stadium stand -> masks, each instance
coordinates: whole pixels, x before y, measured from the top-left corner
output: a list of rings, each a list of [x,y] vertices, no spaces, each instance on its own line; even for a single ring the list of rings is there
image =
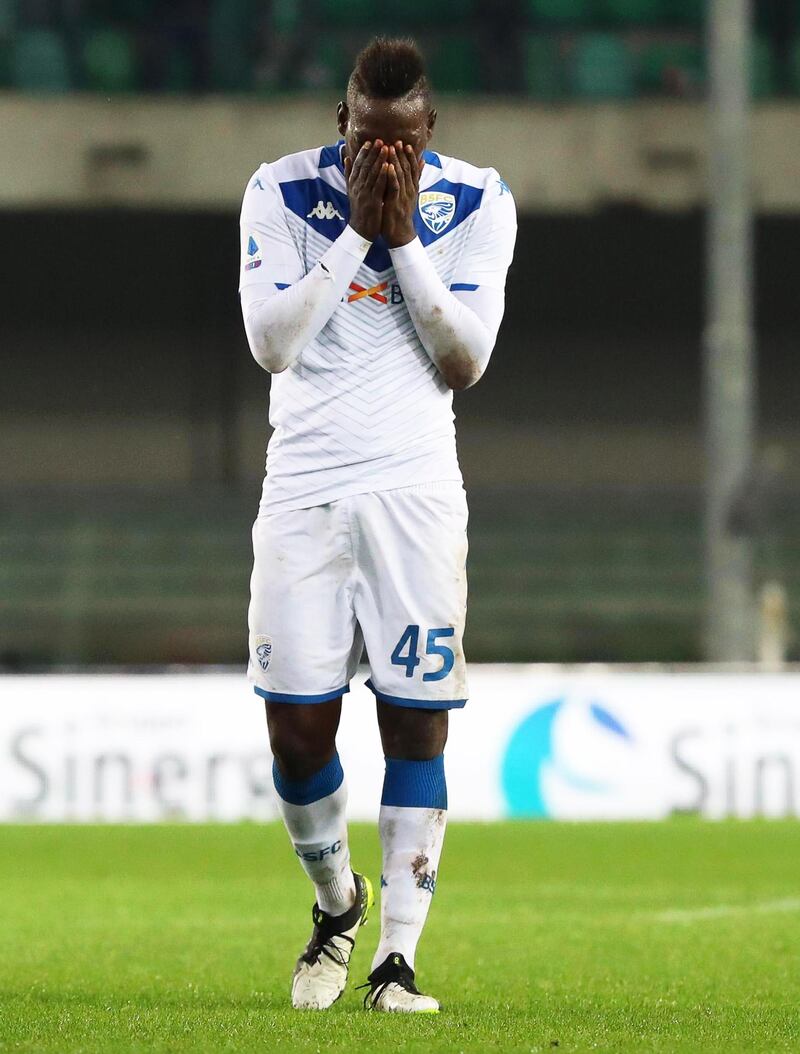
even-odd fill
[[[19,31],[14,38],[11,68],[11,84],[22,91],[34,92],[63,93],[73,87],[67,50],[64,40],[59,31],[45,28],[36,28]]]
[[[135,91],[138,81],[138,76],[136,52],[130,34],[123,30],[108,28],[96,30],[89,35],[83,47],[82,55],[85,84],[91,90],[107,93]]]
[[[82,0],[64,4],[51,0],[0,0],[0,84],[26,91],[59,93],[75,88],[100,92],[138,91],[171,92],[285,92],[341,87],[355,52],[370,32],[402,30],[416,32],[431,58],[431,71],[440,92],[492,91],[527,95],[542,101],[627,99],[642,95],[696,97],[705,85],[702,63],[704,0],[497,0],[491,4],[470,0],[443,0],[432,8],[425,0],[408,0],[400,10],[385,10],[366,0],[210,0],[202,4],[157,5],[149,0],[126,0],[113,6]],[[800,4],[793,0],[767,0],[756,5],[758,36],[753,55],[753,88],[758,99],[800,92],[799,44]],[[310,23],[319,29],[312,35],[305,31]],[[496,61],[500,39],[503,62]]]
[[[633,24],[649,26],[661,24],[669,17],[669,4],[661,0],[606,0],[601,9],[609,22],[625,26]]]
[[[242,625],[251,560],[249,528],[254,506],[253,488],[191,489],[128,488],[53,492],[19,492],[0,512],[0,637],[5,642],[0,664],[73,663],[207,661],[209,655],[227,662],[242,661]],[[471,609],[468,624],[470,654],[475,661],[583,661],[601,654],[611,661],[674,661],[700,658],[703,601],[701,496],[696,490],[511,489],[481,487],[471,489],[470,589],[481,600]],[[760,544],[760,573],[779,567],[792,592],[800,587],[800,551],[790,543],[800,510],[796,499],[780,510],[771,533]]]
[[[638,85],[641,92],[649,94],[663,93],[685,95],[694,94],[704,83],[705,73],[704,50],[700,44],[693,41],[671,40],[654,40],[646,44],[640,52],[638,72]]]
[[[531,34],[526,37],[525,84],[528,95],[545,102],[557,101],[562,98],[566,90],[560,52],[560,44],[557,38],[548,34]]]
[[[171,290],[169,312],[192,321],[185,339],[175,340],[154,307],[155,329],[134,308],[142,346],[169,347],[152,388],[136,379],[145,363],[104,375],[100,353],[107,330],[76,336],[75,379],[66,400],[88,393],[65,417],[65,437],[81,414],[112,406],[118,385],[124,413],[146,417],[164,390],[158,413],[174,412],[175,458],[187,460],[172,486],[130,482],[59,481],[56,487],[18,482],[0,514],[0,667],[26,669],[51,663],[242,661],[242,629],[251,559],[249,533],[258,486],[238,461],[243,413],[226,432],[223,408],[245,389],[223,386],[219,350],[244,358],[233,274],[236,216],[222,212],[207,250],[196,233],[204,221],[191,216],[193,229],[174,229],[152,265],[157,274],[189,275]],[[701,657],[703,597],[702,494],[698,486],[633,486],[554,482],[545,470],[506,490],[481,483],[470,487],[471,528],[469,652],[474,660],[689,660]],[[0,85],[23,92],[61,94],[74,90],[98,93],[217,92],[266,94],[317,89],[341,91],[356,47],[393,18],[360,0],[206,0],[201,4],[124,0],[112,7],[93,0],[0,0]],[[634,237],[643,210],[629,206],[594,219],[538,216],[521,246],[503,339],[504,371],[510,379],[526,357],[530,312],[543,358],[543,379],[514,403],[519,418],[595,423],[600,433],[615,413],[607,388],[582,377],[589,399],[578,398],[556,359],[569,357],[571,371],[608,357],[615,373],[641,375],[637,346],[654,361],[666,344],[690,348],[681,361],[688,395],[653,408],[655,381],[633,380],[659,429],[693,420],[699,388],[691,374],[697,348],[667,331],[654,350],[652,304],[662,303],[666,323],[699,289],[701,229],[696,217],[663,220]],[[444,92],[497,92],[515,84],[521,98],[549,104],[661,97],[698,98],[706,84],[701,0],[509,0],[442,3],[432,16],[422,0],[410,0],[404,12],[426,48],[435,85]],[[758,100],[800,90],[800,39],[768,12],[789,9],[777,1],[758,6],[758,33],[752,51],[753,87]],[[795,610],[800,596],[800,550],[795,544],[800,505],[794,497],[758,532],[759,576],[785,581]],[[102,282],[81,287],[72,268],[61,267],[67,291],[60,323],[49,301],[47,323],[63,350],[71,346],[62,326],[85,327],[71,305],[88,287],[102,308],[102,322],[132,347],[132,315],[113,316]],[[94,243],[86,232],[112,221],[88,213],[58,212],[59,242],[105,261],[106,244],[131,246],[124,227]],[[767,319],[794,273],[782,260],[799,241],[790,233],[770,267],[758,267]],[[35,343],[20,310],[1,326],[7,347],[16,349],[16,377],[32,375],[24,351]],[[461,435],[468,435],[471,420],[506,421],[508,388],[497,387],[492,410],[484,402],[493,374],[479,391],[472,420],[465,395]],[[774,380],[770,364],[791,342],[794,313],[762,345],[764,391]],[[598,279],[608,266],[608,246],[622,239],[614,298]],[[503,69],[485,63],[488,30],[504,34]],[[688,222],[694,225],[660,271],[652,263]],[[204,368],[188,371],[188,348],[197,341]],[[569,327],[580,313],[591,319],[591,333]],[[164,237],[168,224],[160,213],[147,221]],[[208,315],[194,317],[198,282]],[[512,13],[487,28],[487,10]],[[494,460],[524,456],[509,443]],[[683,328],[699,334],[699,306]],[[633,333],[618,339],[617,310]],[[777,422],[794,429],[794,404]],[[29,238],[33,265],[43,238]],[[261,438],[247,471],[258,472]],[[152,306],[158,277],[143,299]],[[542,277],[560,259],[550,283]],[[321,32],[305,32],[312,17]]]
[[[589,21],[591,8],[588,0],[529,0],[529,8],[531,21],[547,24],[564,25],[578,25]]]
[[[635,89],[635,69],[632,56],[623,38],[615,34],[598,32],[584,35],[580,38],[573,52],[570,73],[570,80],[575,94],[585,99],[604,99],[608,98],[623,99],[632,97]]]
[[[475,42],[466,33],[441,39],[431,54],[429,64],[431,78],[441,91],[477,91],[483,87],[480,77],[480,69]]]

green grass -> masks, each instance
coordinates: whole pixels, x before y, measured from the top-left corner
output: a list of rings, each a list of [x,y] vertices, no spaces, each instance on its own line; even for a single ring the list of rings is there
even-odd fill
[[[310,929],[310,893],[279,826],[0,827],[0,1051],[161,1051],[443,1052],[798,1050],[800,1046],[800,829],[792,822],[708,823],[685,819],[660,825],[451,824],[433,909],[418,959],[418,980],[445,1006],[440,1016],[409,1019],[365,1013],[352,987],[328,1014],[295,1013],[286,1005],[290,971]],[[374,830],[361,824],[351,831],[355,862],[377,879],[380,853]],[[377,936],[375,918],[363,932],[353,960],[353,983],[363,980]]]

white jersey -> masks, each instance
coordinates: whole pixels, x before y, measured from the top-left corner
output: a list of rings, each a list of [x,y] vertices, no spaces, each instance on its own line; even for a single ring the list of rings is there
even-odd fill
[[[387,245],[380,237],[371,245],[348,290],[325,325],[288,369],[272,377],[269,420],[275,431],[269,443],[262,505],[271,511],[312,507],[364,492],[394,489],[422,483],[462,480],[456,452],[452,393],[421,343],[404,301]],[[349,206],[340,144],[303,151],[260,166],[245,190],[241,219],[241,293],[272,295],[306,276],[349,224]],[[485,287],[502,293],[513,250],[516,220],[512,195],[496,171],[426,151],[415,221],[417,235],[444,286],[469,305],[469,294]]]

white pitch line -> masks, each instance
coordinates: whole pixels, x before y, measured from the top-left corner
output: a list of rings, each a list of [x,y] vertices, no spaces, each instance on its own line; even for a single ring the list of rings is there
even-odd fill
[[[786,898],[777,900],[756,902],[745,905],[722,904],[692,909],[670,909],[658,912],[648,913],[650,918],[658,922],[671,923],[690,923],[704,920],[740,916],[800,912],[800,898]]]

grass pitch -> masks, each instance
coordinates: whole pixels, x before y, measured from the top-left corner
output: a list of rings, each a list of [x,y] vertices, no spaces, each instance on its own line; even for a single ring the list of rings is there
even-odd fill
[[[706,823],[684,819],[660,825],[451,824],[439,883],[417,963],[420,986],[441,999],[444,1009],[438,1017],[407,1018],[365,1013],[354,985],[364,980],[377,936],[377,914],[361,933],[346,994],[327,1014],[295,1013],[287,1004],[292,963],[310,933],[311,895],[281,827],[271,826],[0,827],[0,1050],[37,1052],[176,1051],[397,1052],[682,1051],[797,1050],[800,1046],[800,827],[792,822]],[[378,880],[380,851],[374,829],[356,825],[351,834],[354,862]]]

